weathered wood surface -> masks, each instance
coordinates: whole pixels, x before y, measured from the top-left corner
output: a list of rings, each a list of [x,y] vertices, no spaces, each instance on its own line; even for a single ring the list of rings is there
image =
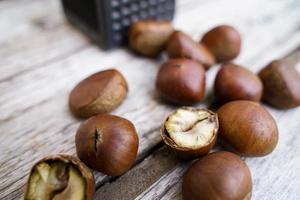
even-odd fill
[[[119,69],[129,82],[130,91],[127,100],[113,113],[125,117],[134,122],[138,130],[140,139],[139,156],[135,167],[120,178],[113,179],[96,172],[98,190],[95,199],[181,199],[180,190],[180,179],[188,164],[181,163],[164,149],[158,131],[164,117],[175,108],[162,103],[155,92],[154,82],[158,67],[164,58],[154,60],[138,57],[124,49],[118,49],[108,52],[102,51],[93,45],[75,29],[66,23],[60,8],[59,1],[42,0],[10,0],[0,2],[0,131],[0,199],[21,199],[29,170],[33,163],[48,154],[61,153],[75,154],[74,141],[74,134],[81,121],[72,117],[69,112],[67,105],[68,94],[76,83],[93,72],[112,67]],[[174,22],[176,27],[185,31],[198,39],[202,33],[217,24],[228,23],[237,27],[243,35],[243,50],[236,62],[243,64],[255,72],[272,59],[288,54],[300,45],[300,3],[296,0],[249,0],[245,1],[233,0],[178,0],[176,18]],[[284,111],[268,108],[277,121],[280,129],[280,142],[274,153],[264,158],[247,158],[246,161],[250,166],[254,182],[253,199],[300,199],[300,140],[297,136],[300,129],[300,108]],[[218,69],[217,65],[207,73],[207,97],[199,106],[209,106],[211,101],[211,86]]]

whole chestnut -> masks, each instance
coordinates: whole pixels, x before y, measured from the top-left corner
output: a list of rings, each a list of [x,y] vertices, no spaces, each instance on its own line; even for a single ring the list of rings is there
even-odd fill
[[[181,105],[191,105],[201,101],[204,96],[205,92],[205,71],[203,66],[195,61],[187,59],[171,59],[163,64],[160,69],[157,76],[156,83],[156,87],[162,97],[170,102]]]
[[[215,79],[214,87],[214,91],[217,101],[223,103],[230,101],[237,100],[246,100],[255,101],[259,102],[261,99],[263,91],[263,85],[261,81],[257,76],[247,69],[241,66],[232,63],[228,63],[222,65]]]
[[[157,56],[165,47],[167,40],[174,30],[174,29],[170,22],[164,21],[141,20],[136,22],[132,24],[129,30],[128,38],[129,42],[129,46],[136,52],[142,55],[147,56]]]
[[[39,200],[43,199],[52,200],[92,200],[95,192],[95,182],[94,177],[91,171],[78,159],[72,156],[59,154],[49,156],[37,162],[32,168],[29,177],[26,190],[24,200]]]
[[[173,113],[168,116],[163,125],[161,129],[161,136],[166,145],[176,152],[181,158],[188,159],[194,158],[203,155],[207,154],[214,145],[217,137],[218,127],[218,119],[216,114],[209,110],[189,107],[183,107],[178,109]]]
[[[211,52],[203,45],[194,41],[191,37],[184,33],[180,31],[175,31],[170,37],[167,44],[167,52],[170,58],[186,58],[194,60],[198,62],[203,65],[205,69],[209,69],[215,62],[214,58]]]
[[[277,126],[275,121],[269,112],[263,107],[258,103],[250,101],[240,100],[242,101],[233,101],[223,105],[217,112],[219,121],[219,136],[223,141],[225,145],[228,144],[236,151],[243,155],[250,156],[263,156],[268,154],[272,152],[276,146],[278,141],[278,131]]]
[[[182,194],[184,200],[216,200],[220,199],[227,200],[250,200],[252,191],[252,180],[250,171],[248,167],[244,161],[240,159],[240,157],[232,153],[224,151],[218,151],[210,154],[204,157],[193,164],[187,171],[184,176],[182,186]]]
[[[231,26],[226,25],[222,25],[216,27],[204,34],[204,35],[201,41],[213,54],[214,55],[217,62],[226,62],[231,60],[235,58],[239,55],[241,48],[241,37],[239,33],[236,29]]]
[[[134,125],[129,120],[113,115],[103,114],[91,117],[82,124],[77,131],[75,139],[77,155],[85,164],[91,168],[111,176],[118,176],[126,172],[132,165],[136,159],[138,148],[138,136]]]
[[[110,70],[101,71],[90,76],[85,79],[78,84],[71,92],[69,98],[69,106],[73,114],[78,117],[89,117],[98,114],[107,113],[111,111],[120,105],[127,95],[128,90],[128,86],[126,80],[120,72],[115,69],[108,69]]]
[[[296,70],[295,66],[288,62],[282,59],[283,60],[274,60],[263,69],[260,71],[259,76],[263,83],[264,87],[263,100],[269,104],[277,108],[282,109],[287,109],[296,107],[300,105],[300,73]]]

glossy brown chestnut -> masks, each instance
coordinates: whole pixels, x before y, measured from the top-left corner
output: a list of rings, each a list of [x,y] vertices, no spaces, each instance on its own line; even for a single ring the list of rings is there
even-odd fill
[[[287,109],[296,107],[300,105],[300,73],[296,70],[295,66],[288,62],[284,60],[275,60],[266,66],[259,74],[259,76],[263,82],[264,88],[263,100],[269,104],[277,108],[283,109]]]
[[[241,66],[232,63],[228,63],[223,65],[217,74],[214,85],[214,91],[216,98],[218,102],[223,103],[235,100],[246,100],[255,101],[259,102],[261,99],[263,91],[263,85],[261,81],[257,76],[247,69]]]
[[[173,113],[168,116],[163,125],[161,129],[161,136],[166,145],[176,152],[181,158],[188,159],[195,158],[208,153],[210,149],[214,146],[217,137],[218,127],[218,119],[216,114],[206,109],[201,109],[189,107],[183,107],[178,109]]]
[[[212,54],[205,46],[200,43],[200,44],[193,40],[191,37],[184,33],[180,31],[175,31],[170,37],[167,44],[167,52],[170,58],[186,58],[194,60],[198,62],[203,65],[204,65],[205,69],[209,69],[215,62],[214,58]]]
[[[78,159],[72,156],[59,154],[57,155],[53,155],[46,157],[35,164],[31,170],[28,181],[24,199],[27,200],[39,200],[43,199],[48,200],[92,200],[95,192],[95,182],[94,177],[91,171]]]
[[[114,69],[110,69],[108,70],[102,71],[94,74],[88,77],[79,83],[71,92],[69,98],[69,106],[73,114],[78,117],[89,117],[94,115],[103,113],[107,113],[111,111],[120,105],[127,95],[128,89],[127,83],[125,79],[122,74],[118,71]]]
[[[250,200],[252,191],[252,180],[250,171],[248,167],[244,161],[240,159],[240,157],[232,153],[224,151],[218,151],[220,152],[215,152],[208,155],[196,162],[189,168],[184,176],[182,186],[182,190],[183,200]]]
[[[129,30],[129,44],[132,49],[138,53],[145,56],[157,56],[165,47],[167,41],[170,36],[174,30],[174,29],[170,22],[164,21],[145,21],[141,20],[143,21],[138,21],[132,24]]]
[[[263,156],[268,154],[272,152],[276,146],[278,141],[278,131],[277,126],[275,121],[269,112],[263,107],[258,103],[250,101],[246,101],[233,101],[223,105],[217,112],[219,121],[219,137],[223,140],[225,144],[229,145],[238,152],[243,155],[250,156]]]
[[[238,31],[234,28],[230,26],[226,25],[222,25],[214,28],[206,33],[203,37],[201,41],[213,54],[214,55],[217,62],[226,62],[231,60],[235,58],[239,55],[241,48],[241,37]]]
[[[104,114],[100,115],[97,115],[90,118],[81,125],[77,131],[75,140],[77,153],[78,157],[88,166],[107,175],[114,176],[118,176],[126,172],[132,165],[135,161],[138,149],[138,137],[134,125],[129,120],[113,115]]]
[[[205,92],[205,71],[203,66],[195,61],[187,59],[171,59],[163,64],[160,69],[157,76],[156,83],[156,87],[162,97],[170,102],[181,105],[191,105],[201,101],[204,96]]]

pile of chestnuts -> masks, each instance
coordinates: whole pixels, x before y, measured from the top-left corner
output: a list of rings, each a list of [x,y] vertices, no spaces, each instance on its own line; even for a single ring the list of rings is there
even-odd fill
[[[164,143],[182,159],[199,159],[189,168],[184,176],[182,186],[182,195],[184,200],[251,199],[252,189],[252,180],[250,170],[240,156],[265,156],[274,150],[278,141],[278,129],[275,121],[272,116],[259,102],[263,101],[276,108],[281,109],[293,108],[300,105],[300,75],[293,65],[284,60],[275,60],[260,71],[257,75],[246,68],[230,62],[240,54],[242,42],[239,32],[233,27],[226,25],[217,26],[203,35],[202,39],[198,42],[185,33],[174,28],[169,22],[157,21],[138,21],[131,25],[128,35],[129,47],[142,56],[156,57],[165,51],[168,57],[167,61],[162,64],[158,72],[155,84],[157,91],[166,102],[177,105],[182,106],[169,115],[163,123],[160,133]],[[93,74],[82,81],[71,91],[69,98],[69,107],[74,116],[88,118],[78,129],[75,138],[76,149],[78,158],[66,155],[59,155],[49,156],[36,163],[31,170],[24,199],[32,200],[37,199],[92,200],[95,190],[95,181],[90,168],[111,176],[120,176],[130,169],[135,161],[137,156],[139,141],[137,132],[132,122],[119,116],[108,114],[120,105],[126,97],[128,92],[128,85],[124,76],[114,68]],[[206,73],[215,63],[222,63],[216,76],[213,89],[216,101],[220,107],[215,111],[204,108],[191,107],[203,100],[206,92]],[[220,151],[208,154],[217,142],[221,143],[227,151]]]

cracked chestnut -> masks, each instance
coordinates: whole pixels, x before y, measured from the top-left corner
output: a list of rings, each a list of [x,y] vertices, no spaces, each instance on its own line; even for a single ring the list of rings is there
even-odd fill
[[[119,176],[126,172],[132,165],[136,159],[138,148],[138,136],[134,125],[129,120],[113,115],[103,114],[94,116],[85,121],[79,128],[76,134],[75,141],[77,154],[81,161],[91,168],[111,176]]]
[[[184,33],[180,31],[175,31],[170,37],[167,44],[167,52],[170,58],[186,58],[194,60],[198,62],[203,65],[205,69],[209,69],[215,62],[214,56],[212,54],[204,45],[193,40],[191,37]]]
[[[201,156],[207,154],[214,145],[216,141],[218,129],[218,120],[217,115],[211,111],[204,109],[188,107],[183,107],[178,109],[173,113],[168,116],[163,125],[161,129],[161,136],[166,145],[176,152],[179,156],[185,159],[189,159]]]
[[[204,34],[204,35],[201,41],[212,53],[217,61],[218,62],[226,62],[231,60],[235,58],[239,55],[241,48],[241,38],[240,34],[236,29],[231,26],[226,25],[222,25],[216,27]]]
[[[282,59],[283,60],[276,60],[267,65],[259,74],[264,86],[263,100],[269,104],[277,108],[282,109],[287,109],[296,107],[300,105],[300,74],[297,70],[294,65]]]
[[[69,98],[69,106],[73,114],[78,117],[89,117],[98,114],[106,113],[110,112],[120,105],[123,101],[127,95],[128,90],[128,86],[126,80],[120,72],[115,69],[109,69],[94,74],[88,77],[79,83],[71,92]]]
[[[180,105],[191,105],[197,103],[203,99],[205,92],[205,70],[203,66],[197,62],[192,60],[186,59],[178,59],[171,59],[162,65],[158,73],[156,81],[156,87],[161,96],[166,100],[172,103]]]
[[[251,173],[248,167],[244,161],[240,159],[240,157],[232,153],[224,151],[219,151],[210,154],[202,158],[193,164],[187,171],[184,176],[182,186],[182,190],[183,200],[215,200],[219,199],[228,200],[250,200],[252,191],[252,182]]]
[[[215,79],[214,87],[214,91],[217,101],[221,103],[225,103],[230,101],[239,100],[246,100],[255,101],[259,102],[261,99],[263,91],[263,85],[261,81],[258,76],[257,76],[249,70],[241,66],[232,63],[228,63],[222,65]]]
[[[78,159],[72,156],[59,154],[57,155],[53,155],[46,157],[35,164],[31,170],[28,181],[24,199],[27,200],[92,200],[95,192],[95,182],[94,177],[91,171]]]
[[[136,52],[142,55],[147,56],[152,56],[150,57],[156,56],[165,48],[167,41],[171,34],[173,33],[174,29],[170,22],[164,21],[142,20],[136,22],[132,24],[129,30],[129,37],[128,35],[129,42],[129,46]]]
[[[272,152],[275,148],[277,144],[278,140],[278,129],[275,121],[269,112],[262,106],[257,102],[241,100],[242,101],[233,101],[225,104],[217,111],[219,122],[219,137],[221,138],[225,145],[229,145],[231,147],[236,151],[241,154],[247,156],[264,156]]]

